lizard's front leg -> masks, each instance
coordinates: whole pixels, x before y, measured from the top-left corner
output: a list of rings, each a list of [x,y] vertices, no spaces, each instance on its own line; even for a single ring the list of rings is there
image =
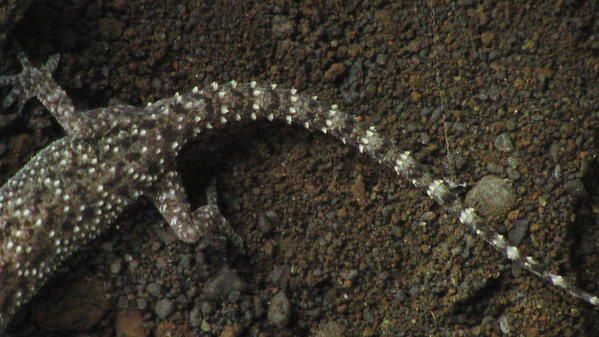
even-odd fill
[[[196,243],[200,238],[209,233],[222,233],[233,243],[236,248],[243,251],[243,242],[241,238],[232,228],[227,220],[221,213],[217,203],[216,183],[214,179],[206,190],[207,204],[193,211],[188,201],[179,175],[174,171],[167,172],[154,190],[149,196],[156,207],[176,234],[180,240],[190,243]]]
[[[19,49],[17,56],[22,68],[21,74],[0,76],[0,87],[12,85],[12,89],[2,102],[3,109],[17,103],[17,112],[21,112],[26,102],[33,97],[38,99],[63,128],[67,135],[75,138],[88,139],[102,136],[115,126],[128,127],[131,118],[122,118],[126,115],[140,110],[138,108],[126,105],[114,106],[86,111],[76,111],[71,100],[60,86],[52,77],[52,73],[56,70],[60,58],[58,54],[52,55],[42,67],[33,66],[23,51]]]
[[[0,86],[12,86],[13,88],[3,101],[3,108],[7,108],[16,102],[17,104],[17,112],[21,111],[28,100],[35,97],[43,104],[58,121],[67,133],[77,128],[76,119],[74,115],[75,111],[73,103],[66,93],[52,78],[52,73],[56,70],[60,58],[58,54],[52,55],[44,65],[40,67],[33,66],[23,51],[19,50],[17,54],[18,59],[22,67],[21,73],[13,75],[0,76]]]

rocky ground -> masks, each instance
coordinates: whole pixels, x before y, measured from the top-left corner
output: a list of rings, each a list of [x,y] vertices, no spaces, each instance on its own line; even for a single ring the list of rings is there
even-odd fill
[[[34,1],[25,16],[8,37],[0,73],[19,71],[10,44],[18,41],[38,63],[57,52],[63,56],[55,77],[81,109],[123,102],[138,105],[219,80],[274,82],[336,104],[360,119],[375,124],[381,132],[434,168],[436,174],[466,185],[465,193],[488,175],[509,179],[499,206],[506,206],[508,214],[490,224],[554,272],[561,272],[587,290],[599,294],[599,199],[597,179],[598,81],[599,76],[597,6],[595,1],[494,2],[456,1],[209,1],[135,1],[113,0],[63,1]],[[599,330],[599,313],[514,266],[468,232],[418,190],[354,151],[327,137],[278,124],[261,123],[206,136],[182,153],[180,164],[192,202],[202,204],[203,188],[213,175],[218,178],[222,211],[246,241],[246,255],[220,242],[191,246],[176,241],[155,210],[143,201],[124,215],[117,227],[74,259],[14,321],[19,336],[432,336],[595,336]],[[5,181],[39,149],[62,135],[59,127],[37,102],[31,102],[20,116],[10,109],[0,111],[0,182]]]

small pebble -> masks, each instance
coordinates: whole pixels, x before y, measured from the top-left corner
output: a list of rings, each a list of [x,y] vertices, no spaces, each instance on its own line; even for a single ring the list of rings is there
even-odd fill
[[[514,228],[508,233],[508,239],[511,245],[519,245],[526,234],[528,230],[529,224],[529,222],[527,218],[516,220]]]
[[[141,312],[134,310],[124,310],[118,312],[116,316],[115,322],[115,326],[116,336],[121,337],[146,337],[147,335],[144,326],[144,321]]]
[[[510,133],[501,133],[495,140],[495,148],[502,152],[511,152],[515,149],[514,148],[513,142],[509,134]]]
[[[283,327],[288,324],[291,313],[291,305],[284,291],[279,291],[272,299],[269,306],[267,316],[269,323],[276,326]]]
[[[147,308],[147,300],[146,300],[143,298],[139,298],[135,301],[137,302],[137,307],[138,309],[143,311],[144,310]]]
[[[150,283],[146,288],[146,289],[148,292],[149,293],[155,297],[159,297],[162,293],[162,289],[160,285],[156,283]]]
[[[202,314],[199,308],[198,307],[194,307],[190,312],[189,317],[190,324],[192,327],[197,328],[200,326],[202,318]]]
[[[169,317],[173,312],[175,307],[173,302],[170,300],[165,298],[160,300],[156,303],[155,310],[156,315],[162,320],[163,320]]]
[[[338,322],[334,321],[329,321],[327,322],[319,325],[319,327],[316,333],[316,337],[341,337],[346,336],[346,334],[345,330]]]
[[[573,179],[564,184],[564,189],[565,189],[567,193],[577,200],[582,199],[587,195],[587,192],[583,183],[580,179]]]
[[[240,291],[245,288],[245,284],[241,278],[234,272],[229,268],[225,266],[219,272],[217,276],[210,281],[206,283],[203,289],[203,293],[208,299],[213,300],[221,300],[227,298],[229,294],[235,291]]]
[[[219,337],[236,337],[240,336],[242,331],[240,326],[235,324],[233,325],[228,325],[224,327]]]
[[[325,71],[324,76],[324,80],[329,82],[333,82],[339,79],[345,72],[345,65],[342,63],[333,63],[329,69]]]
[[[117,274],[121,271],[122,267],[122,259],[118,258],[117,258],[113,260],[110,266],[110,269],[113,274]]]
[[[493,218],[497,217],[499,218],[505,216],[509,210],[513,207],[516,201],[516,196],[514,191],[510,184],[503,179],[496,176],[489,175],[484,177],[467,193],[465,202],[469,207],[473,207],[481,212],[482,216],[488,216]]]

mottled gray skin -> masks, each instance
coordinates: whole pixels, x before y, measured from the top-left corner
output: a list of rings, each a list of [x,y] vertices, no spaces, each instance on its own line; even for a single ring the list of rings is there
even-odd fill
[[[0,77],[0,85],[12,85],[13,89],[6,101],[6,105],[36,96],[65,129],[67,136],[54,142],[40,152],[0,189],[0,332],[4,330],[15,311],[32,297],[63,261],[79,248],[108,229],[123,209],[143,195],[151,200],[182,241],[193,243],[210,230],[224,231],[235,241],[240,240],[226,225],[214,204],[191,211],[178,175],[175,170],[175,158],[181,147],[206,129],[221,128],[228,124],[258,120],[280,120],[301,125],[309,130],[329,134],[392,169],[424,191],[482,239],[528,270],[570,294],[599,307],[598,298],[573,286],[560,276],[546,271],[531,257],[521,256],[517,247],[509,246],[503,237],[485,225],[474,209],[464,207],[459,197],[447,187],[443,180],[433,178],[428,169],[415,161],[408,151],[403,152],[377,133],[373,127],[362,124],[338,110],[336,105],[326,106],[312,97],[301,96],[294,90],[280,90],[275,86],[261,87],[254,83],[239,85],[234,82],[224,85],[213,84],[204,90],[194,89],[189,93],[161,100],[145,107],[116,106],[77,113],[65,92],[51,79],[51,72],[57,67],[58,57],[53,57],[41,68],[33,68],[22,53],[20,57],[24,70],[20,75]]]

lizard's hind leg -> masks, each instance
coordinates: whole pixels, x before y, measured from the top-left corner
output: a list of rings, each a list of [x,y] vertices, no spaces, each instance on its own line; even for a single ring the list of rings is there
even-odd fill
[[[207,204],[199,207],[193,213],[196,222],[205,223],[209,228],[213,228],[218,232],[224,234],[229,239],[236,249],[242,252],[244,251],[243,239],[239,235],[231,226],[229,222],[222,214],[219,207],[218,207],[216,183],[216,179],[214,177],[210,183],[205,189]]]
[[[214,179],[207,189],[207,205],[202,206],[194,211],[191,210],[191,206],[188,202],[179,176],[174,170],[164,175],[163,179],[157,187],[157,190],[149,196],[159,211],[174,231],[180,240],[189,243],[197,243],[200,239],[206,235],[215,233],[222,234],[231,241],[238,250],[243,251],[243,241],[239,235],[234,231],[227,220],[221,213],[217,205],[216,184]]]

